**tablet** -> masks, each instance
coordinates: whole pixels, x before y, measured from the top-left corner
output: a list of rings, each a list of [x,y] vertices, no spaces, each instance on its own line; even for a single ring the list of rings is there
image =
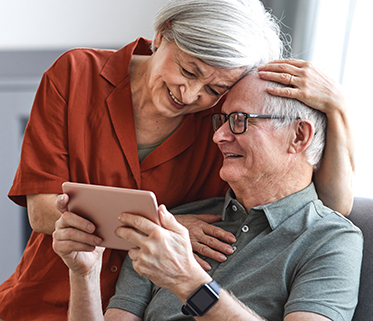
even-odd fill
[[[96,185],[66,182],[62,186],[63,192],[69,196],[69,201],[67,206],[69,211],[77,214],[91,221],[96,227],[95,234],[103,239],[102,246],[113,249],[128,250],[135,246],[131,243],[116,236],[114,232],[121,224],[118,218],[121,213],[125,212],[142,215],[160,225],[156,196],[153,192],[133,189],[111,187]]]

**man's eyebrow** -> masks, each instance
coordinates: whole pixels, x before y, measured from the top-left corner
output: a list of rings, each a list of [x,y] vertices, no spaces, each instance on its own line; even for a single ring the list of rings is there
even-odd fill
[[[189,62],[189,64],[194,66],[199,74],[202,76],[200,77],[204,77],[204,74],[197,64],[194,62]],[[222,84],[214,84],[214,86],[216,86],[225,90],[229,90],[233,87],[231,86],[230,86]]]

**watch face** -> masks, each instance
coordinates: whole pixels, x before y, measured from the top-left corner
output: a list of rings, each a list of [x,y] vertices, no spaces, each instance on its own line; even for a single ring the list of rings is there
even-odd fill
[[[218,300],[218,296],[209,289],[208,289],[206,285],[202,287],[188,299],[188,304],[192,309],[196,311],[198,315],[203,315],[205,311],[206,311]]]

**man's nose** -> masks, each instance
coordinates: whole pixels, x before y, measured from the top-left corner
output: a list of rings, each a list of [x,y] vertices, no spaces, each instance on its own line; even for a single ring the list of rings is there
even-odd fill
[[[218,128],[218,130],[214,133],[213,138],[214,143],[218,144],[220,143],[229,142],[233,141],[235,137],[233,133],[231,131],[229,127],[229,123],[227,120],[222,126]]]
[[[180,90],[181,94],[182,102],[186,104],[191,104],[197,101],[200,95],[201,89],[202,89],[201,85],[195,82],[189,82],[185,84],[180,86]]]

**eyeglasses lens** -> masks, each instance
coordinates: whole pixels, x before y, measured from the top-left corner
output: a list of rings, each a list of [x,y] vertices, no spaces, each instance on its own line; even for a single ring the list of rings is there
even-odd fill
[[[245,115],[243,114],[238,112],[234,112],[229,115],[229,121],[230,127],[233,133],[235,134],[239,134],[244,132],[245,130],[245,120],[246,122]]]
[[[235,134],[240,134],[244,132],[246,128],[245,124],[246,120],[245,114],[238,112],[233,112],[228,116],[224,114],[214,114],[212,118],[212,123],[214,132],[215,132],[226,122],[228,118],[231,131]]]
[[[214,132],[216,132],[225,122],[226,121],[225,116],[224,114],[214,114],[212,118],[212,123]]]

